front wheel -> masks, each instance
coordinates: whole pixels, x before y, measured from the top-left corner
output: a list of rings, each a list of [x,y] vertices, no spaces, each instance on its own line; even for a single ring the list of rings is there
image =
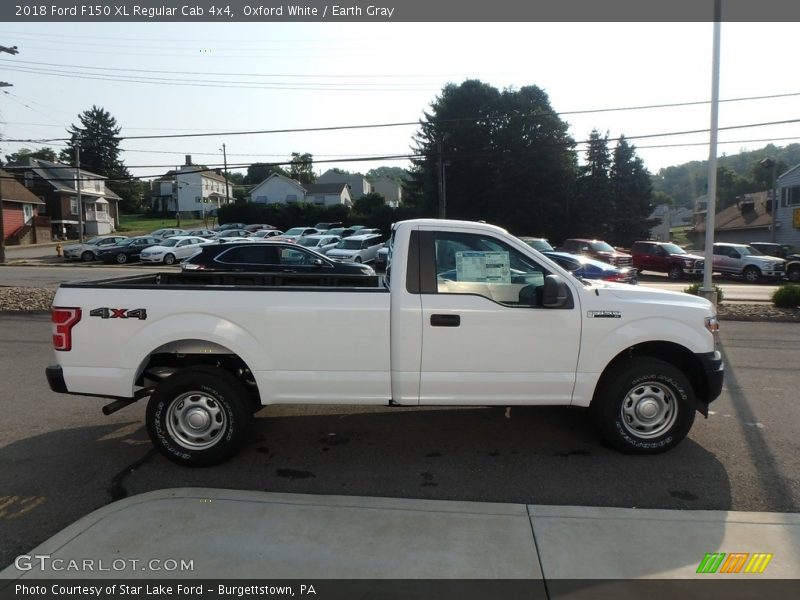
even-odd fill
[[[788,280],[793,283],[800,283],[800,266],[794,266],[789,268],[787,275]]]
[[[683,373],[667,362],[654,358],[640,357],[626,361],[605,377],[592,402],[592,411],[599,430],[606,442],[620,451],[631,454],[655,454],[671,449],[686,437],[695,419],[696,401],[693,389]]]
[[[95,254],[91,251],[86,250],[88,251],[84,251],[81,255],[81,260],[84,262],[90,262],[95,260]]]
[[[745,280],[749,283],[758,283],[761,278],[761,272],[757,267],[749,266],[744,269],[743,274]]]
[[[684,274],[683,269],[680,265],[674,264],[669,267],[668,274],[668,279],[673,280],[678,280],[682,279]]]
[[[164,258],[164,263],[167,265],[173,265],[176,261],[176,257],[172,254],[167,254]]]
[[[128,262],[128,257],[125,253],[121,252],[115,256],[116,263],[120,264],[124,264]]]
[[[148,402],[146,417],[147,430],[154,446],[171,461],[186,466],[199,467],[219,464],[234,455],[245,441],[253,418],[247,391],[241,382],[228,372],[214,367],[190,367],[173,374],[158,386]]]
[[[354,262],[358,263],[362,263],[362,258],[360,256],[356,256],[354,260]]]

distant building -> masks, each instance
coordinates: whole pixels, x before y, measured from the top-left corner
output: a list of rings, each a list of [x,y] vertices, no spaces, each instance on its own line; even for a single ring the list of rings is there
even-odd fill
[[[772,221],[770,193],[766,191],[748,194],[741,198],[733,205],[715,214],[714,242],[747,243],[757,241],[770,241]],[[694,213],[703,217],[687,235],[696,247],[704,247],[706,226],[705,217],[705,210],[701,212]]]
[[[6,165],[4,169],[14,173],[18,179],[21,175],[23,185],[44,202],[45,206],[40,205],[38,211],[39,215],[47,215],[51,220],[52,236],[62,239],[66,237],[77,237],[80,218],[77,189],[78,171],[75,167],[34,158],[27,157],[21,161]],[[84,230],[85,235],[101,235],[110,233],[119,227],[118,203],[121,198],[106,186],[104,177],[81,169],[79,173]]]
[[[349,186],[345,182],[331,183],[302,184],[298,181],[276,173],[274,173],[254,187],[250,193],[250,201],[254,203],[271,204],[302,203],[330,206],[337,205],[352,206],[352,199]]]
[[[164,175],[154,180],[151,185],[150,205],[154,211],[170,214],[178,213],[188,216],[201,217],[233,201],[232,192],[232,184],[228,184],[226,193],[226,180],[218,169],[212,170],[192,163],[192,155],[186,155],[185,164],[178,169],[169,171]]]
[[[371,192],[372,188],[370,182],[363,175],[357,174],[345,174],[337,172],[333,170],[328,170],[316,179],[316,184],[331,183],[343,183],[349,185],[349,192],[352,200],[356,200]]]
[[[776,213],[776,223],[775,242],[783,244],[790,244],[800,249],[800,165],[797,165],[780,176],[777,180],[776,185],[778,192],[778,207]]]
[[[398,207],[402,201],[402,186],[394,180],[386,176],[382,176],[371,180],[372,191],[380,194],[384,196],[387,205],[393,207]]]
[[[670,232],[672,228],[679,227],[683,227],[692,225],[693,212],[689,209],[685,207],[675,208],[668,204],[662,204],[655,207],[647,220],[656,220],[657,224],[652,227],[650,231],[650,239],[659,241],[666,242],[671,240]]]
[[[3,212],[3,230],[1,234],[6,245],[19,245],[46,242],[51,240],[50,219],[44,216],[39,218],[39,209],[46,209],[46,203],[16,180],[12,174],[6,171],[0,170],[0,192],[0,208]]]

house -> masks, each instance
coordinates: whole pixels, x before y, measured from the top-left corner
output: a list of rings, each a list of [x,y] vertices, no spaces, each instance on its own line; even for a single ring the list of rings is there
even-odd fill
[[[2,218],[3,229],[0,233],[3,237],[4,243],[8,245],[18,245],[47,242],[51,241],[50,218],[38,216],[40,208],[46,206],[45,202],[34,194],[15,179],[14,175],[4,170],[0,170],[0,210],[2,210]]]
[[[402,186],[394,180],[386,176],[382,176],[371,180],[372,191],[380,194],[384,196],[387,205],[396,208],[402,201]]]
[[[776,221],[775,242],[782,244],[790,244],[800,249],[800,165],[797,165],[777,178],[776,185],[778,193],[778,206],[776,212]]]
[[[671,229],[675,227],[684,227],[692,224],[693,212],[684,206],[676,209],[668,204],[662,204],[655,207],[651,214],[649,215],[648,220],[654,220],[657,224],[650,229],[649,238],[658,241],[667,242],[671,240]]]
[[[193,164],[191,155],[186,155],[184,165],[177,169],[168,171],[167,173],[151,182],[150,204],[153,211],[172,215],[176,213],[187,216],[202,217],[233,201],[231,186],[218,169],[212,170],[202,166]]]
[[[276,173],[274,173],[257,185],[250,192],[250,202],[266,204],[306,203],[329,206],[337,205],[352,206],[352,199],[349,186],[345,182],[333,183],[302,184],[298,181]]]
[[[119,227],[118,195],[106,187],[105,177],[67,165],[34,158],[28,157],[24,160],[6,165],[5,169],[13,174],[24,186],[46,204],[39,206],[38,214],[49,216],[53,238],[77,237],[81,212],[86,235],[100,235],[109,233]],[[80,181],[80,201],[78,194],[78,181]]]
[[[769,191],[756,192],[758,193],[746,194],[734,204],[715,214],[715,225],[714,238],[715,242],[740,243],[747,244],[754,241],[770,241],[772,221],[771,200]],[[704,218],[687,234],[696,247],[704,247],[706,226]]]
[[[348,185],[351,198],[354,201],[371,192],[372,186],[365,176],[358,174],[354,174],[340,173],[334,170],[328,170],[316,179],[316,184],[331,183],[343,183]]]

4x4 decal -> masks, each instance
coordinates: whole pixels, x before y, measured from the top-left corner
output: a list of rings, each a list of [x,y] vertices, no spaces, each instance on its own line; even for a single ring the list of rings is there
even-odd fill
[[[137,309],[113,308],[107,308],[97,308],[90,311],[90,317],[99,317],[103,319],[116,318],[124,319],[133,318],[146,321],[147,317],[146,309],[141,308]]]

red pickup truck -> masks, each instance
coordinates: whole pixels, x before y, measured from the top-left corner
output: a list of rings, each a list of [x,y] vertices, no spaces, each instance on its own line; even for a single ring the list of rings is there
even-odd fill
[[[632,259],[631,255],[617,250],[609,244],[603,241],[598,240],[574,238],[565,240],[561,248],[562,251],[574,254],[582,254],[610,264],[619,267],[632,267]]]
[[[650,241],[637,241],[632,245],[631,252],[633,259],[633,265],[640,271],[653,271],[667,274],[670,280],[679,280],[686,277],[699,276],[703,274],[704,257],[688,253],[681,247],[673,243]]]

